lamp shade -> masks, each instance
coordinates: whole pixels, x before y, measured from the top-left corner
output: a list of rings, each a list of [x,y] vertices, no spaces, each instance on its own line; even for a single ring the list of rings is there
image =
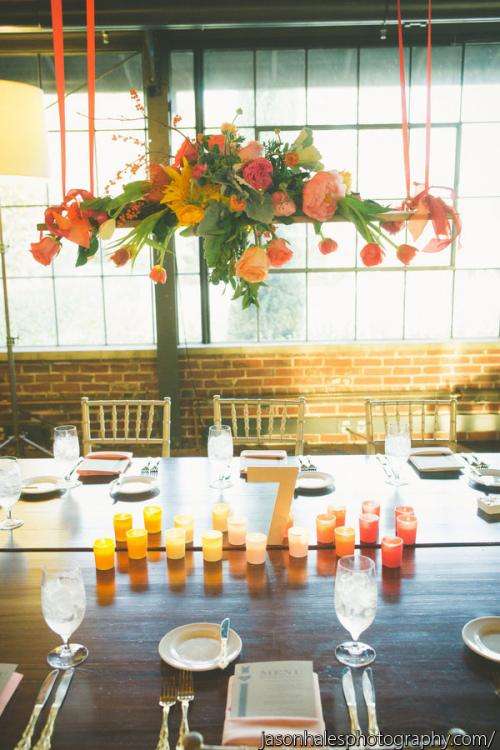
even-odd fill
[[[0,177],[9,175],[45,178],[49,176],[47,147],[43,107],[43,93],[40,88],[30,85],[14,81],[0,80]]]

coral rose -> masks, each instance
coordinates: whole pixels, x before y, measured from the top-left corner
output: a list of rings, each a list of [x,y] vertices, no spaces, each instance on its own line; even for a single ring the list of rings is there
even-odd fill
[[[296,211],[296,203],[283,191],[275,191],[271,197],[275,216],[285,216],[285,217],[293,215]]]
[[[53,259],[59,252],[61,248],[60,242],[58,242],[53,236],[44,236],[39,242],[31,243],[30,251],[37,262],[45,266],[49,266]]]
[[[178,167],[182,165],[184,158],[190,163],[194,163],[198,157],[198,149],[196,144],[191,141],[186,137],[181,146],[176,153],[174,163],[174,167]]]
[[[160,284],[165,284],[167,279],[167,273],[165,269],[160,265],[154,265],[151,269],[149,276],[151,280],[155,283]]]
[[[286,152],[284,159],[285,164],[290,167],[293,167],[298,165],[299,161],[299,156],[296,151],[291,151],[287,153]]]
[[[229,203],[229,207],[231,211],[236,212],[241,212],[245,210],[246,206],[246,201],[237,197],[236,195],[231,195]]]
[[[193,167],[192,171],[192,175],[193,179],[197,180],[199,179],[206,173],[207,169],[207,165],[205,164],[197,164]]]
[[[273,167],[270,161],[262,157],[260,157],[246,164],[243,169],[243,176],[245,180],[249,185],[257,190],[264,190],[270,187],[272,183],[272,179]]]
[[[369,267],[378,265],[383,261],[384,252],[378,244],[374,243],[368,243],[361,249],[360,256],[362,261],[364,265]]]
[[[338,245],[336,241],[330,238],[325,238],[320,241],[318,247],[321,253],[325,255],[332,253],[338,249]]]
[[[132,254],[129,246],[122,246],[109,256],[110,258],[117,267],[120,267],[124,265],[129,261],[132,256]]]
[[[241,278],[249,283],[259,283],[265,281],[268,275],[269,264],[269,260],[265,249],[258,246],[251,246],[245,250],[235,266],[235,273],[237,277]]]
[[[416,248],[408,244],[401,244],[397,250],[397,256],[400,261],[405,265],[409,265],[412,260],[418,252]]]
[[[290,261],[293,257],[293,253],[286,240],[279,238],[274,238],[267,246],[267,254],[271,267],[281,267]]]
[[[263,146],[258,141],[252,140],[245,146],[239,149],[238,156],[242,162],[248,162],[258,158],[262,156]]]
[[[316,174],[304,184],[303,195],[303,210],[306,215],[315,220],[322,222],[329,220],[334,214],[336,210],[338,200],[344,197],[346,190],[344,182],[338,173],[334,171],[330,172],[323,171]]]
[[[209,136],[208,141],[208,150],[213,150],[216,146],[221,154],[225,153],[226,143],[226,138],[224,134],[213,135]]]

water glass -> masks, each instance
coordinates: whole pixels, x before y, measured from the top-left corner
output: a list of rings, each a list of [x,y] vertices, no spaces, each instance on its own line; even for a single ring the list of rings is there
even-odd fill
[[[86,597],[81,572],[78,567],[70,568],[43,569],[41,589],[41,599],[43,616],[49,628],[61,637],[63,644],[51,651],[48,655],[47,660],[50,666],[60,669],[65,669],[76,666],[85,660],[88,655],[88,650],[80,644],[68,643],[70,637],[80,625],[84,617],[86,606]]]
[[[405,462],[407,461],[411,450],[411,442],[408,423],[390,422],[388,428],[385,439],[385,451],[393,476],[386,481],[393,486],[400,486],[408,483],[407,481],[401,478],[401,471]]]
[[[23,525],[23,521],[12,518],[12,508],[18,500],[21,494],[22,484],[22,477],[19,464],[15,457],[0,457],[0,507],[3,507],[7,512],[7,516],[0,524],[0,530],[6,530],[10,531]]]
[[[364,555],[350,555],[338,560],[335,582],[335,592],[334,597],[336,614],[340,622],[350,634],[352,639],[337,646],[335,653],[338,661],[351,667],[361,667],[369,664],[376,658],[376,653],[372,646],[359,642],[360,635],[372,624],[375,617],[377,605],[377,586],[374,561]]]
[[[217,489],[225,489],[232,486],[231,477],[231,463],[233,455],[233,440],[230,426],[226,425],[213,425],[209,427],[208,444],[208,456],[211,463],[215,468],[218,478],[211,482],[210,487]]]
[[[61,467],[62,473],[65,479],[69,481],[72,468],[78,460],[80,453],[78,435],[76,427],[71,425],[66,425],[54,428],[54,438],[53,451],[54,457]]]

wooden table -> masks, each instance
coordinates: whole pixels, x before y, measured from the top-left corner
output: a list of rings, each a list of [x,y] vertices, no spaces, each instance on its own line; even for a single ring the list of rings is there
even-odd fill
[[[347,524],[357,527],[362,500],[375,499],[381,502],[380,536],[394,533],[394,507],[399,504],[413,504],[419,520],[418,543],[422,545],[481,544],[500,544],[500,523],[497,519],[489,520],[478,513],[477,499],[482,493],[478,488],[470,487],[464,475],[458,479],[421,479],[410,466],[404,468],[408,484],[397,489],[386,483],[384,472],[374,456],[322,456],[314,457],[319,469],[331,473],[335,480],[335,491],[328,496],[318,497],[298,496],[293,503],[294,523],[309,527],[311,544],[315,544],[315,516],[324,511],[329,503],[340,502],[348,506]],[[126,510],[133,513],[135,524],[142,526],[142,507],[149,502],[160,502],[164,508],[164,529],[172,525],[175,513],[193,513],[196,519],[195,546],[199,548],[201,531],[211,527],[211,507],[220,497],[218,492],[210,489],[210,468],[207,458],[163,458],[159,475],[160,493],[156,499],[140,502],[120,502],[113,504],[107,484],[88,484],[75,489],[60,498],[34,501],[21,501],[15,506],[14,514],[26,523],[12,533],[0,532],[0,549],[59,550],[90,550],[96,537],[113,536],[112,513]],[[235,460],[233,470],[233,487],[223,493],[233,510],[248,517],[250,530],[267,531],[276,491],[276,485],[249,484],[239,478],[239,463]],[[58,472],[53,459],[26,459],[21,461],[25,477]],[[500,468],[500,454],[483,454],[486,461]],[[161,537],[150,538],[150,548],[159,548],[164,543]],[[138,459],[129,472],[139,471],[144,462]]]

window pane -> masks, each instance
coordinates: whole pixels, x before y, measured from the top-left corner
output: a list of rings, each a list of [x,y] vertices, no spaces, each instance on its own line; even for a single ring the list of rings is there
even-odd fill
[[[448,47],[442,46],[435,46],[432,51],[432,81],[431,100],[432,122],[452,122],[459,120],[460,110],[460,99],[462,50],[461,46]],[[426,47],[413,47],[412,52],[412,73],[410,103],[410,118],[412,122],[424,122],[426,114],[426,89],[425,82],[426,60]]]
[[[362,195],[372,198],[386,198],[404,196],[404,181],[401,130],[397,129],[392,130],[367,130],[359,132],[359,180],[358,189]]]
[[[357,161],[357,134],[355,130],[316,130],[314,133],[314,142],[321,154],[324,166],[326,170],[335,169],[338,171],[342,171],[346,170],[350,172],[353,178],[352,189],[356,191]]]
[[[283,267],[288,268],[304,268],[306,264],[306,254],[307,232],[306,225],[297,223],[288,225],[277,225],[277,231],[278,237],[287,240],[293,253],[292,259]]]
[[[216,286],[211,285],[209,293],[210,307],[211,340],[216,343],[221,342],[249,342],[257,340],[257,309],[253,306],[246,310],[242,309],[241,299],[231,300],[232,290],[230,286],[224,287],[223,283]]]
[[[66,184],[68,190],[75,186],[88,189],[89,177],[88,154],[88,135],[84,132],[66,132],[67,161]],[[56,205],[60,203],[62,198],[61,191],[60,142],[58,132],[48,132],[48,143],[49,153],[54,156],[50,161],[50,177],[48,184],[50,205]],[[78,158],[71,158],[71,155],[78,155]],[[44,217],[41,211],[41,220]]]
[[[454,313],[453,336],[457,338],[486,338],[499,336],[500,308],[500,298],[498,292],[500,285],[500,272],[494,271],[456,271],[455,276]]]
[[[360,51],[359,119],[360,123],[401,123],[401,106],[398,56],[396,50],[392,48],[367,48]],[[406,61],[408,64],[408,56],[406,52]]]
[[[387,272],[368,271],[358,273],[357,278],[357,339],[401,339],[403,330],[403,290],[404,272]]]
[[[308,298],[309,302],[308,317],[308,340],[349,340],[355,338],[355,273],[333,273],[312,273],[308,275]]]
[[[305,68],[305,52],[301,50],[260,50],[256,54],[257,112],[257,123],[277,125],[285,124],[292,125],[297,124],[301,126],[306,122]]]
[[[307,122],[311,124],[327,125],[332,124],[348,124],[357,122],[357,49],[312,49],[307,52],[308,58]]]
[[[52,285],[52,279],[42,279],[13,279],[9,281],[8,289],[9,297],[9,308],[11,320],[12,335],[19,338],[15,344],[19,347],[48,346],[55,346],[57,342],[56,335]]]
[[[47,183],[46,179],[11,176],[0,176],[0,202],[3,207],[12,206],[44,206],[47,201]],[[43,209],[41,209],[38,216],[43,215]]]
[[[146,179],[146,170],[144,166],[140,166],[139,170],[134,174],[129,171],[125,171],[125,165],[136,162],[144,154],[145,144],[145,133],[141,130],[130,131],[122,133],[100,132],[96,134],[97,157],[96,162],[97,182],[99,194],[104,194],[107,185],[112,180],[118,183],[109,191],[114,195],[122,190],[123,185],[134,180]],[[117,180],[117,175],[119,171],[123,172],[122,178]],[[84,170],[88,170],[88,165],[84,164]],[[83,183],[88,184],[88,177]]]
[[[204,110],[205,126],[210,127],[218,127],[224,122],[231,122],[235,116],[238,108],[242,108],[243,112],[237,119],[237,123],[243,125],[254,125],[254,81],[253,52],[240,50],[234,51],[207,51],[204,55]]]
[[[199,238],[194,236],[190,237],[183,237],[178,231],[175,236],[175,254],[178,274],[187,273],[199,273]]]
[[[275,273],[270,275],[266,287],[261,289],[259,315],[259,340],[263,341],[300,340],[306,340],[306,291],[305,274],[290,273]]]
[[[356,231],[353,224],[346,222],[331,222],[323,225],[323,232],[324,236],[334,239],[338,245],[337,250],[327,255],[323,255],[318,248],[322,237],[316,236],[313,226],[308,225],[308,268],[331,268],[346,267],[353,268],[356,264]]]
[[[145,126],[144,119],[135,107],[130,94],[130,89],[136,89],[142,102],[143,100],[142,60],[140,52],[131,58],[129,52],[126,53],[102,53],[96,55],[96,100],[95,107],[96,127],[100,130],[135,129]],[[87,107],[82,111],[87,114]]]
[[[105,343],[103,308],[102,279],[78,277],[77,273],[72,279],[55,279],[57,318],[60,345],[67,346],[77,345],[88,346],[93,346]]]
[[[460,175],[460,196],[498,195],[498,175],[500,171],[500,123],[498,124],[464,125],[462,131],[462,141]]]
[[[195,105],[194,82],[193,66],[194,56],[191,51],[179,51],[171,53],[170,84],[171,106],[171,112],[172,116],[181,116],[181,127],[195,127]]]
[[[500,198],[472,198],[460,200],[458,208],[463,226],[460,241],[461,246],[456,248],[456,267],[498,267],[500,258],[497,238],[490,223],[490,217],[496,217],[500,215]]]
[[[105,278],[104,283],[105,313],[107,340],[108,345],[138,344],[153,344],[152,284],[147,276],[132,277],[134,276],[115,278]]]
[[[89,258],[86,265],[82,267],[76,267],[76,262],[78,253],[77,246],[73,243],[63,239],[62,242],[62,247],[58,255],[53,262],[52,266],[56,277],[100,276],[102,269],[101,249],[93,256]]]
[[[456,130],[452,128],[432,128],[431,135],[430,178],[430,184],[453,188],[454,184],[455,162],[455,152]],[[425,174],[425,128],[411,129],[410,141],[411,151],[411,162],[412,180],[423,183]],[[400,166],[403,171],[402,151],[401,149]]]
[[[179,339],[180,343],[196,343],[200,342],[202,338],[201,327],[201,310],[200,287],[200,279],[198,275],[179,275],[177,282],[178,322]]]
[[[6,249],[5,256],[8,277],[21,276],[29,277],[38,276],[51,276],[51,269],[35,261],[30,251],[30,243],[38,241],[37,223],[43,220],[43,208],[3,208],[1,217],[5,245]]]
[[[500,120],[500,44],[494,44],[472,45],[466,45],[465,54],[464,83],[462,106],[462,120],[467,121],[485,121]]]
[[[406,276],[405,339],[446,339],[450,337],[451,327],[451,293],[452,271],[423,271],[421,272],[408,272]]]

